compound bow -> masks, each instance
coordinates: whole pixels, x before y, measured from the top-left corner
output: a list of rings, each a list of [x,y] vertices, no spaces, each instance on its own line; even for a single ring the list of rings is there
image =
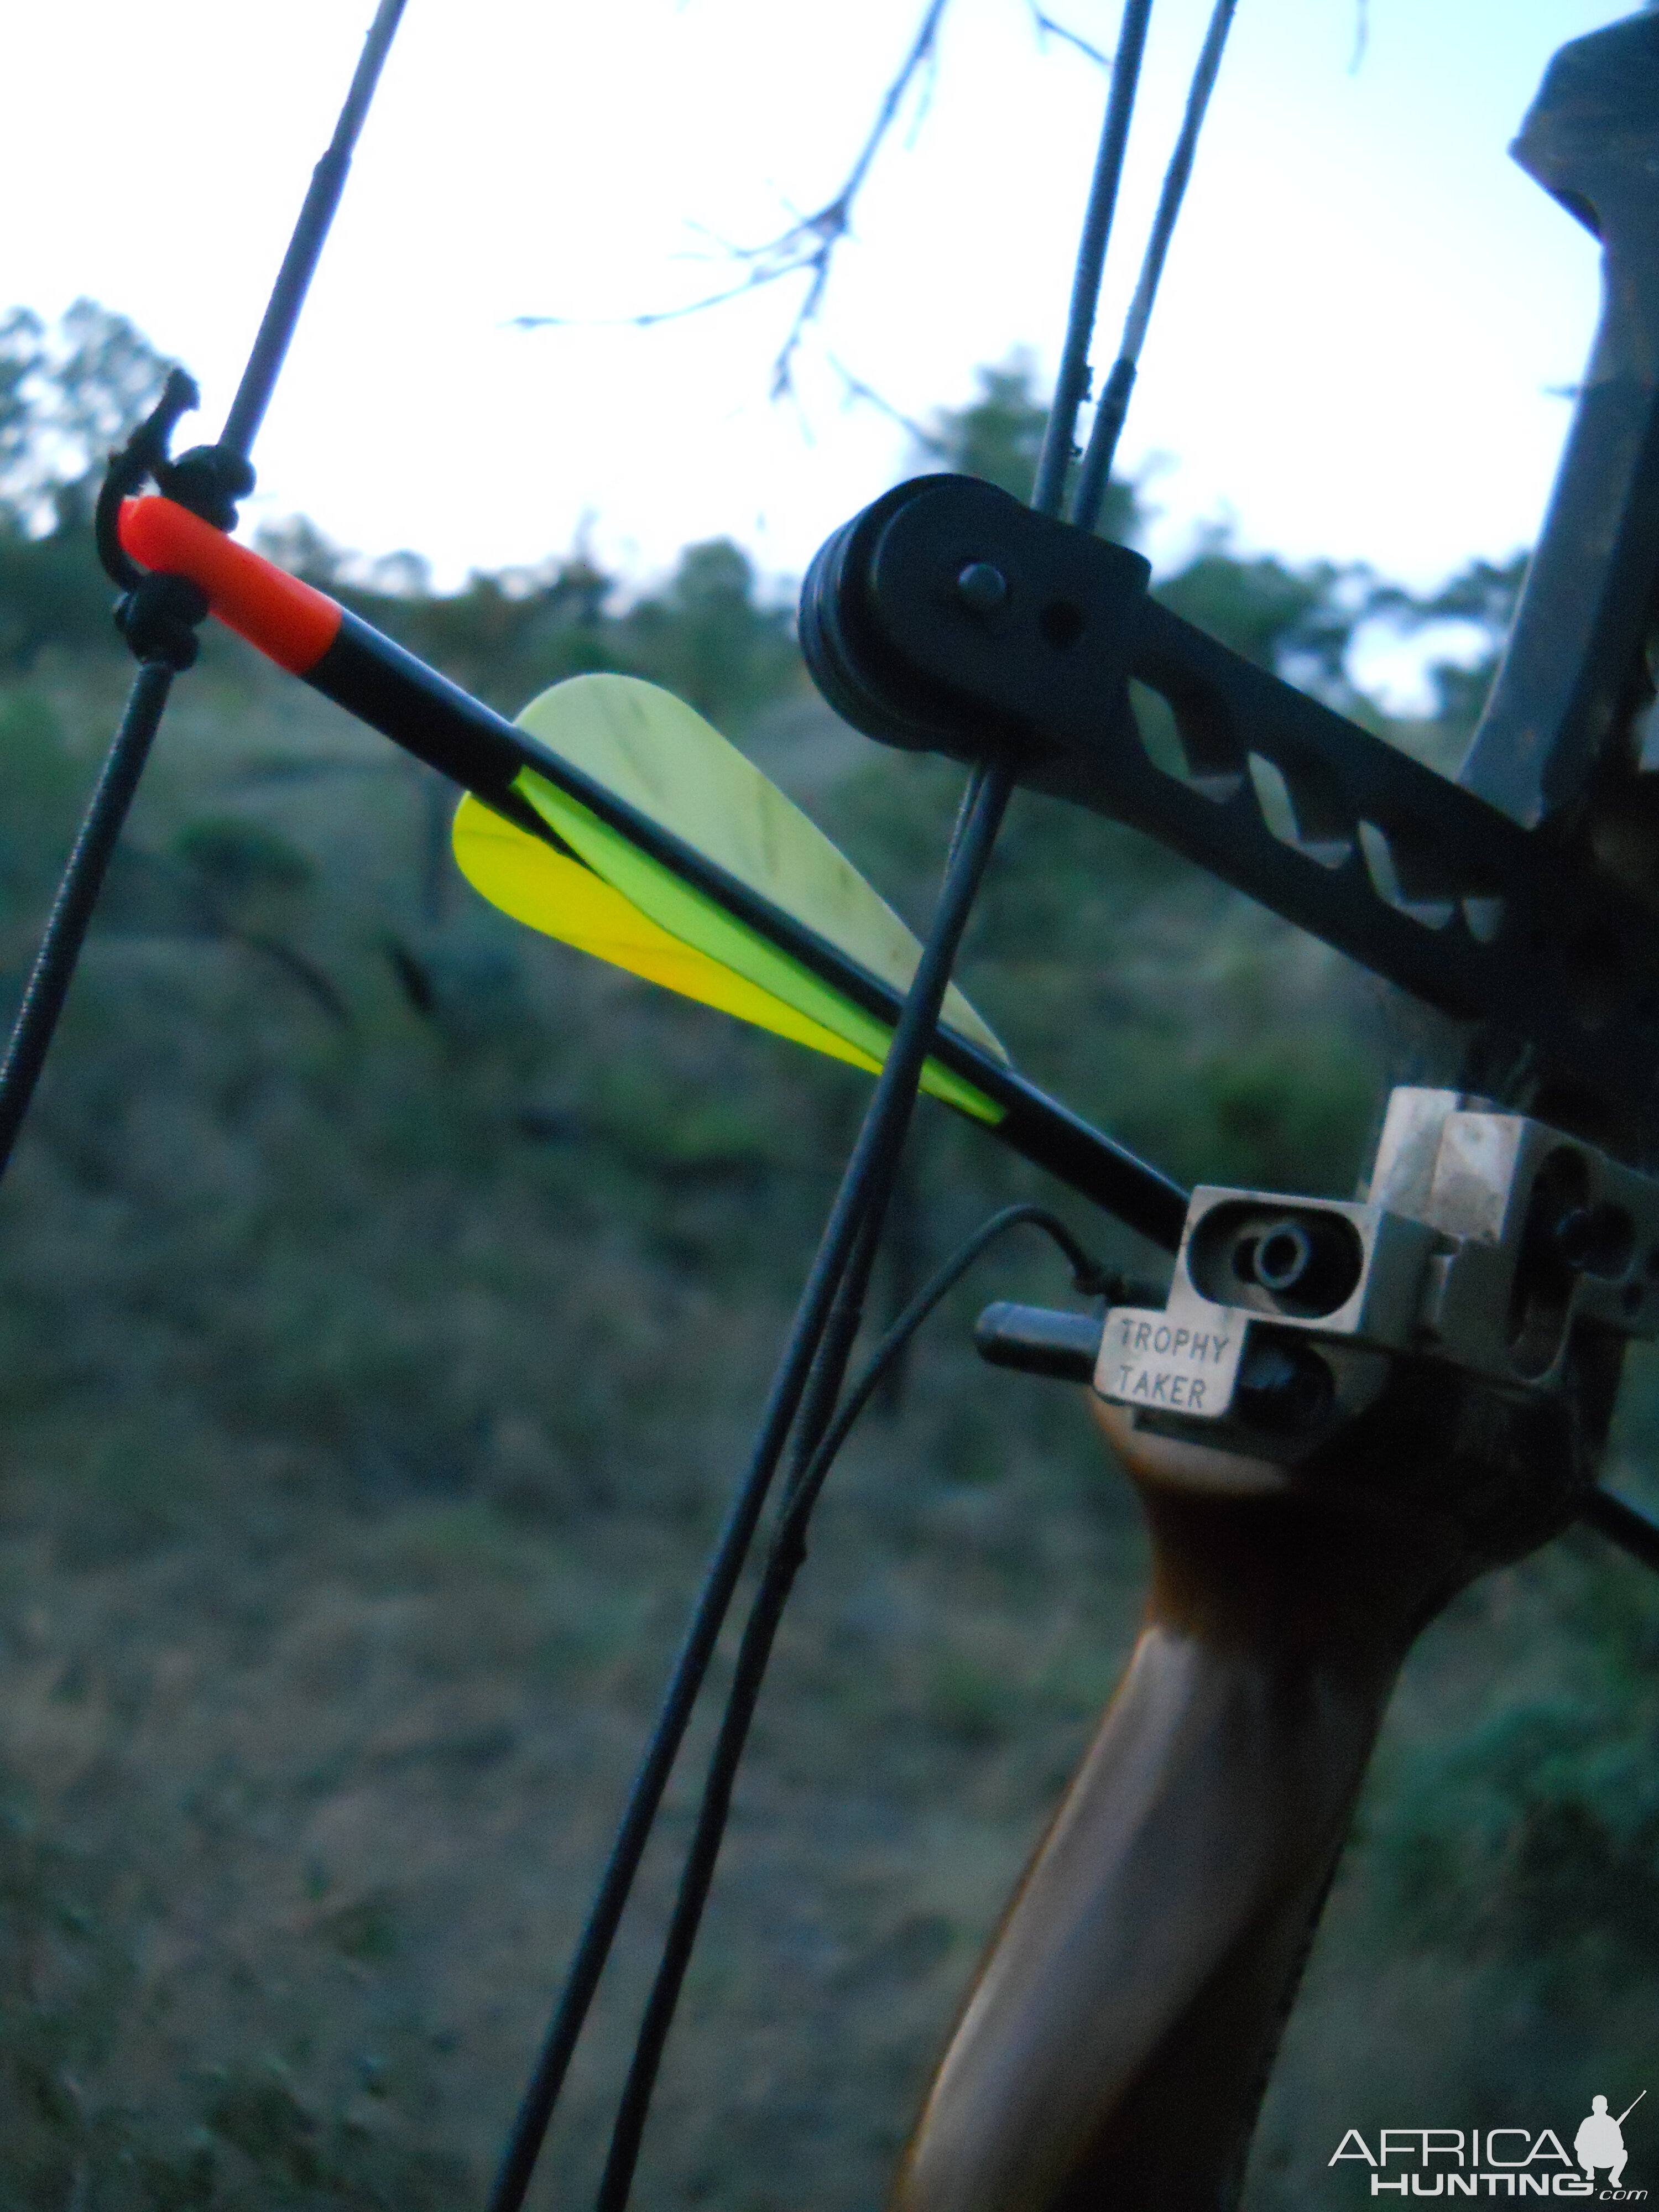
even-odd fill
[[[1155,1552],[1149,1615],[1127,1677],[982,1968],[907,2158],[897,2199],[906,2212],[1053,2212],[1093,2204],[1204,2212],[1237,2195],[1252,2124],[1395,1674],[1418,1632],[1468,1581],[1587,1517],[1656,1565],[1655,1535],[1594,1486],[1627,1339],[1658,1332],[1659,781],[1644,758],[1659,575],[1659,14],[1645,13],[1571,43],[1555,58],[1514,149],[1522,165],[1602,242],[1605,308],[1553,496],[1492,694],[1456,783],[1440,778],[1209,640],[1147,598],[1145,563],[963,478],[901,485],[831,539],[808,577],[802,631],[813,674],[832,705],[874,737],[970,757],[994,730],[1027,784],[1134,824],[1334,945],[1435,1011],[1433,1083],[1395,1091],[1364,1197],[1349,1205],[1212,1188],[1193,1194],[1166,1305],[1115,1308],[1099,1332],[1020,1309],[992,1309],[980,1338],[992,1359],[1089,1377],[1144,1502]],[[1155,761],[1138,724],[1129,685],[1160,695],[1173,712],[1183,764]],[[1282,776],[1294,824],[1269,820],[1251,761]]]
[[[1347,953],[1433,1010],[1437,1082],[1395,1092],[1365,1197],[1348,1206],[1244,1190],[1181,1194],[1040,1097],[1006,1093],[1003,1133],[1179,1249],[1166,1306],[1118,1300],[1101,1327],[994,1308],[981,1328],[989,1358],[1090,1380],[1146,1506],[1156,1558],[1149,1619],[1126,1681],[1008,1917],[937,2081],[898,2189],[906,2212],[1052,2212],[1092,2204],[1211,2209],[1235,2194],[1253,2118],[1394,1677],[1415,1634],[1460,1587],[1585,1517],[1655,1565],[1659,1534],[1595,1486],[1626,1339],[1659,1333],[1659,1202],[1653,1095],[1659,1068],[1659,808],[1645,758],[1659,528],[1659,15],[1615,23],[1559,55],[1516,148],[1525,167],[1603,241],[1607,304],[1556,492],[1493,696],[1458,782],[1445,781],[1209,640],[1148,598],[1146,562],[1059,515],[1084,356],[1070,347],[1035,513],[970,480],[931,477],[897,489],[836,534],[808,576],[801,625],[810,666],[837,711],[874,737],[979,764],[935,929],[908,995],[849,969],[638,815],[323,599],[227,564],[223,530],[400,1],[384,0],[354,94],[222,445],[171,464],[165,437],[189,395],[177,386],[107,488],[100,544],[132,594],[125,619],[141,668],[123,766],[0,1077],[0,1148],[21,1119],[109,847],[191,628],[210,606],[534,836],[559,841],[532,796],[539,774],[887,1024],[894,1040],[732,1524],[636,1796],[583,1996],[556,2031],[496,2203],[517,2203],[757,1516],[793,1424],[802,1492],[845,1425],[836,1405],[909,1103],[931,1050],[962,1074],[961,1043],[936,1026],[955,945],[1009,790],[1018,781],[1132,823]],[[677,1968],[659,1987],[601,2202],[620,2206],[702,1895],[694,1884]],[[1185,770],[1147,750],[1132,703],[1138,684],[1173,709]],[[1121,56],[1096,188],[1122,153]],[[1282,778],[1293,828],[1263,806],[1252,762]],[[174,501],[120,507],[148,471]],[[1104,392],[1105,455],[1131,377]],[[1122,47],[1138,47],[1147,0],[1130,0]]]

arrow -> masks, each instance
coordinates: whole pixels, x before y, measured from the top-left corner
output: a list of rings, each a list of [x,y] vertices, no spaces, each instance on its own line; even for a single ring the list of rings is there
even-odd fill
[[[519,921],[672,990],[872,1073],[879,1067],[888,1041],[887,1025],[542,777],[526,771],[515,786],[569,852],[562,853],[467,795],[460,803],[453,833],[457,865],[477,891]],[[808,817],[702,716],[671,693],[635,678],[593,673],[564,681],[538,697],[517,719],[544,746],[696,848],[738,881],[901,994],[908,988],[921,949],[901,920]],[[1006,1111],[960,1075],[930,1059],[922,1087],[975,1118],[995,1125]],[[954,986],[947,994],[943,1018],[954,1030],[1006,1066],[1006,1050]]]
[[[486,836],[469,809],[462,835],[480,876],[497,884],[506,909],[653,978],[859,1065],[881,1065],[916,961],[915,940],[825,838],[689,709],[621,712],[622,693],[599,691],[604,711],[550,709],[556,740],[540,733],[537,702],[518,725],[507,720],[333,600],[161,496],[125,501],[118,524],[124,550],[147,568],[190,578],[204,590],[214,616],[283,667],[459,785],[504,827]],[[1021,1077],[968,1003],[953,994],[935,1036],[927,1086],[995,1133],[1000,1140],[1170,1251],[1179,1244],[1188,1202],[1185,1191]],[[531,863],[506,828],[565,862],[571,873]]]

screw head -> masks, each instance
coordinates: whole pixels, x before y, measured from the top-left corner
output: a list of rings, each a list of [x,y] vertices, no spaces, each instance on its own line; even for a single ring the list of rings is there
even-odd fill
[[[987,617],[1000,609],[1007,599],[1007,582],[1001,572],[988,562],[975,561],[962,568],[956,580],[957,596],[971,612]]]

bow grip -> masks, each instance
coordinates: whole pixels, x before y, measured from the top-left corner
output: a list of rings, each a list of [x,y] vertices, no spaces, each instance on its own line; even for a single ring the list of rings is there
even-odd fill
[[[1645,12],[1568,44],[1557,53],[1510,152],[1522,167],[1602,243],[1603,301],[1600,325],[1541,533],[1494,688],[1459,775],[1466,787],[1528,828],[1576,808],[1602,769],[1637,765],[1618,757],[1634,716],[1654,696],[1644,651],[1659,574],[1659,15]]]
[[[1148,1432],[1121,1413],[1103,1416],[1142,1500],[1153,1552],[1148,1613],[1127,1674],[980,1969],[903,2162],[890,2212],[1221,2212],[1232,2206],[1261,2097],[1400,1663],[1420,1630],[1455,1592],[1493,1565],[1523,1555],[1583,1510],[1617,1370],[1602,1343],[1587,1344],[1577,1418],[1549,1401],[1491,1391],[1428,1360],[1401,1363],[1385,1396],[1297,1470]]]

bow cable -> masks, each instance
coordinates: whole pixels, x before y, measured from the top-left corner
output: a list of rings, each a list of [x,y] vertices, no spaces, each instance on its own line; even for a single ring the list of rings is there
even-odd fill
[[[625,2212],[659,2070],[717,1863],[739,1765],[781,1616],[805,1552],[807,1522],[837,1454],[880,1376],[933,1307],[994,1237],[1032,1214],[1011,1208],[971,1237],[895,1325],[844,1402],[834,1408],[847,1353],[843,1352],[817,1428],[804,1421],[782,1508],[744,1628],[690,1843],[684,1856],[680,1887],[642,2019],[599,2187],[594,2212]],[[1087,382],[1086,355],[1146,33],[1147,10],[1128,1],[1079,250],[1061,372],[1044,440],[1035,508],[1059,512],[1078,405]],[[1237,0],[1218,0],[1189,90],[1182,130],[1165,179],[1130,314],[1136,350],[1144,336]],[[845,1343],[849,1352],[865,1288],[855,1263],[844,1285],[854,1310]],[[1075,1287],[1121,1296],[1122,1286],[1079,1267]],[[860,1255],[866,1280],[874,1247],[873,1233]]]
[[[1216,0],[1189,89],[1181,130],[1164,177],[1136,288],[1127,318],[1118,354],[1098,403],[1077,484],[1072,520],[1078,527],[1092,532],[1096,526],[1138,370],[1139,361],[1167,253],[1184,198],[1209,101],[1238,0]]]
[[[692,1835],[685,1852],[679,1890],[619,2107],[595,2212],[622,2212],[627,2203],[652,2095],[714,1873],[738,1772],[784,1610],[805,1553],[809,1520],[834,1462],[865,1407],[924,1322],[990,1245],[1013,1227],[1028,1224],[1042,1229],[1071,1262],[1076,1290],[1121,1301],[1127,1285],[1103,1274],[1056,1216],[1040,1206],[1017,1203],[992,1216],[957,1249],[896,1320],[819,1435],[805,1425],[756,1596],[744,1630]]]
[[[353,155],[404,8],[405,0],[380,0],[329,145],[318,162],[228,415],[220,442],[246,458],[262,424],[346,184]]]
[[[840,1387],[819,1362],[848,1267],[867,1268],[954,959],[1013,784],[1006,765],[998,761],[975,770],[969,810],[922,955],[804,1288],[766,1405],[750,1466],[730,1508],[528,2087],[511,2129],[489,2203],[491,2212],[515,2212],[521,2206],[544,2137],[763,1508],[811,1382],[815,1408]]]
[[[1111,73],[1107,104],[1079,246],[1056,386],[1040,452],[1030,505],[1039,515],[1059,516],[1073,459],[1077,417],[1090,382],[1088,356],[1097,307],[1103,271],[1138,89],[1152,0],[1127,0]]]
[[[175,370],[155,413],[112,462],[100,504],[98,538],[106,564],[128,591],[117,617],[139,663],[121,720],[63,872],[0,1067],[0,1176],[3,1176],[45,1064],[108,866],[165,712],[174,677],[195,660],[195,625],[208,611],[205,597],[182,579],[140,574],[119,550],[114,525],[119,494],[154,473],[175,498],[222,528],[234,526],[235,501],[253,489],[251,449],[266,412],[345,185],[351,159],[406,0],[380,0],[331,141],[315,169],[218,444],[167,462],[166,438],[178,416],[200,404],[193,381]]]
[[[793,1432],[790,1498],[816,1498],[815,1455],[843,1431],[836,1412],[916,1088],[921,1046],[901,1054],[901,1039],[930,1033],[938,1010],[917,1021],[925,981],[940,996],[1013,783],[1010,763],[993,757],[976,769],[964,799],[928,944],[821,1243],[770,1395],[754,1457],[724,1528],[522,2105],[515,2118],[489,2202],[490,2212],[519,2212],[768,1492]],[[1088,354],[1152,0],[1127,0],[1074,272],[1065,339],[1031,505],[1040,513],[1057,517],[1062,505],[1079,407],[1089,383]],[[689,1860],[617,2120],[599,2201],[607,2212],[625,2204],[659,2061],[713,1869],[727,1799],[712,1778],[704,1802],[705,1850],[695,1867]],[[748,1718],[729,1701],[720,1741],[740,1748]]]

